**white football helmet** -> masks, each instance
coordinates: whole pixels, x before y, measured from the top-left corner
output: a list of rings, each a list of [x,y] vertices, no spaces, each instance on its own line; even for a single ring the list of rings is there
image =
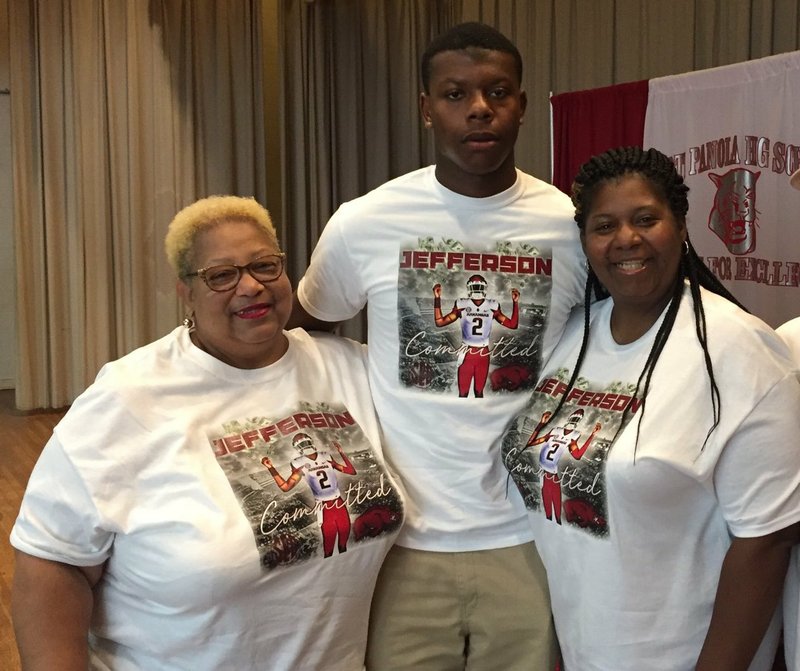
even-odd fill
[[[566,423],[566,427],[572,429],[576,428],[583,418],[584,414],[584,410],[580,408],[576,408],[571,414],[568,419]]]
[[[467,286],[469,294],[469,298],[476,299],[481,299],[486,297],[487,282],[483,276],[477,274],[470,277],[467,281]]]
[[[316,452],[313,441],[306,433],[297,433],[293,439],[293,447],[299,452],[300,456],[308,456]]]

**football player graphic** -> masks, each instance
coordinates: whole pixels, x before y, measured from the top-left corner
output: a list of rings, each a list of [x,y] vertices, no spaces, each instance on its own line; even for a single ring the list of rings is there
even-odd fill
[[[582,433],[577,428],[584,416],[584,409],[578,408],[572,412],[564,425],[555,427],[539,438],[539,433],[552,417],[550,412],[545,411],[525,447],[542,446],[539,454],[539,464],[542,470],[542,505],[547,519],[552,521],[554,516],[557,523],[561,524],[562,493],[558,470],[559,462],[568,450],[573,459],[579,460],[583,457],[594,437],[601,428],[601,423],[596,423],[593,430],[581,447],[577,445]]]
[[[512,314],[509,318],[500,309],[499,302],[494,299],[486,298],[487,283],[485,277],[475,274],[467,280],[468,297],[456,299],[451,312],[442,316],[441,303],[441,285],[437,283],[433,286],[434,302],[434,319],[437,327],[443,327],[461,318],[462,345],[459,355],[457,378],[459,397],[467,397],[472,383],[475,397],[482,398],[489,371],[490,355],[489,342],[494,320],[509,329],[516,329],[518,325],[520,292],[515,288],[511,288]]]
[[[304,477],[314,497],[323,541],[324,557],[330,557],[338,540],[338,550],[340,554],[346,551],[351,527],[350,517],[338,485],[336,471],[355,476],[356,470],[342,449],[341,445],[336,441],[332,443],[344,463],[338,463],[327,450],[317,450],[311,437],[304,433],[297,433],[293,439],[293,446],[298,452],[298,456],[291,460],[291,473],[288,479],[283,479],[268,457],[263,457],[261,461],[273,477],[278,487],[284,492],[290,491]]]

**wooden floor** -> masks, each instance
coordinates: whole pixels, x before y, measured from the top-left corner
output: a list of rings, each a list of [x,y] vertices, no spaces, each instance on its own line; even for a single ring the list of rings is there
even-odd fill
[[[20,667],[10,616],[10,590],[13,571],[13,551],[8,541],[9,534],[16,518],[22,496],[32,468],[54,425],[63,415],[63,411],[23,413],[15,410],[13,390],[0,390],[0,668],[4,671],[18,671]]]

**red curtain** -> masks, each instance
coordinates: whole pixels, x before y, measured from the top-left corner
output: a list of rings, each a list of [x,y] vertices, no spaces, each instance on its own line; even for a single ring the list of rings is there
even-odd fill
[[[648,95],[648,79],[594,89],[560,94],[551,97],[553,116],[553,184],[568,195],[574,177],[582,164],[591,156],[617,146],[642,146]]]

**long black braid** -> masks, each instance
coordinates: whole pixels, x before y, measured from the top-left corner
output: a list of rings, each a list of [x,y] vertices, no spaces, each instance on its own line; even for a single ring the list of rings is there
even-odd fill
[[[585,231],[586,217],[600,188],[607,182],[632,174],[641,176],[664,200],[677,220],[683,223],[688,212],[688,188],[668,157],[655,149],[644,150],[639,147],[621,147],[593,157],[580,168],[572,187],[572,200],[575,207],[575,220],[581,232]],[[686,281],[690,286],[697,337],[702,349],[709,379],[713,413],[713,422],[702,445],[701,451],[720,422],[721,401],[708,348],[708,334],[700,287],[719,295],[746,310],[709,269],[698,255],[687,237],[686,246],[672,292],[671,299],[635,388],[634,397],[638,398],[640,390],[642,400],[636,440],[637,445],[648,392],[654,369],[673,328]],[[584,334],[577,361],[568,385],[551,417],[554,418],[563,405],[578,377],[589,342],[589,328],[592,297],[603,298],[609,295],[590,267],[586,283],[584,306]],[[625,426],[625,417],[630,409],[626,406],[617,433]]]

